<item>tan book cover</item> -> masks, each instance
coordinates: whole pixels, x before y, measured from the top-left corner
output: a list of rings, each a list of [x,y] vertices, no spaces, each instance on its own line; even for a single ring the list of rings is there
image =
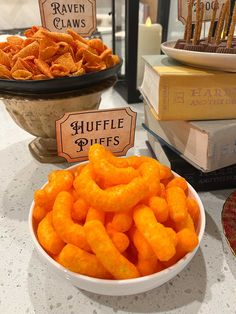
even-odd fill
[[[180,156],[197,168],[204,172],[208,172],[220,169],[231,165],[236,164],[236,120],[219,120],[197,121],[160,121],[151,106],[145,101],[144,110],[145,108],[145,124],[150,132],[154,133],[168,144],[178,151]]]
[[[212,71],[185,66],[165,56],[160,56],[144,56],[145,63],[144,78],[140,90],[142,94],[146,97],[154,109],[160,120],[200,120],[223,119],[236,119],[236,73],[216,71]]]

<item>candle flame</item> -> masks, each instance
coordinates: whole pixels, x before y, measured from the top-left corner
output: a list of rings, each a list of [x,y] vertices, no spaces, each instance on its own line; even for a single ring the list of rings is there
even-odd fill
[[[150,27],[152,24],[151,18],[149,16],[146,21],[145,25]]]

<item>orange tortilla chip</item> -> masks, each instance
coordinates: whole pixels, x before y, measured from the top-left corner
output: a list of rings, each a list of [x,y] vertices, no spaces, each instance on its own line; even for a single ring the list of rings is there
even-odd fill
[[[26,69],[34,74],[34,75],[41,74],[40,70],[38,68],[35,64],[34,59],[35,61],[35,57],[34,56],[30,56],[28,57],[27,57],[23,59],[21,59],[22,64],[23,64]]]
[[[57,59],[54,62],[54,64],[58,64],[63,66],[68,69],[68,71],[73,73],[74,72],[77,70],[77,67],[70,53],[68,52],[62,55]]]
[[[0,42],[0,49],[2,50],[8,47],[9,47],[9,43],[7,42]]]
[[[57,44],[53,41],[47,38],[45,38],[40,40],[39,51],[39,59],[46,60],[54,56],[57,52],[59,48]]]
[[[101,39],[97,38],[95,38],[88,41],[89,48],[90,47],[98,51],[99,53],[99,54],[103,52],[105,49],[104,45]]]
[[[32,27],[24,32],[24,36],[28,37],[27,38],[31,37],[38,31],[40,27],[38,26],[32,26]]]
[[[81,69],[83,65],[83,61],[81,58],[81,60],[75,63],[77,68],[77,71]]]
[[[87,44],[84,43],[77,40],[76,42],[75,40],[75,44],[76,46],[77,52],[80,51],[84,50],[84,49],[89,51],[96,55],[98,54],[96,50],[91,47]]]
[[[23,47],[25,47],[32,43],[36,41],[34,38],[27,38],[24,40]]]
[[[81,60],[75,63],[75,64],[77,68],[76,72],[73,72],[73,76],[78,76],[82,75],[86,73],[85,69],[83,67],[83,61],[81,58]]]
[[[98,64],[94,64],[86,63],[84,66],[84,70],[85,68],[86,73],[95,72],[96,72],[106,69],[106,65],[103,61],[103,63]]]
[[[15,36],[8,36],[7,38],[7,42],[13,45],[15,45],[22,46],[24,42],[24,41],[21,37]]]
[[[44,49],[39,51],[39,57],[41,60],[45,60],[49,59],[55,55],[56,55],[57,51],[58,51],[58,47],[51,46],[49,47],[48,47]]]
[[[8,55],[8,54],[1,50],[0,51],[0,64],[4,65],[9,68],[11,67],[11,61]]]
[[[70,51],[70,47],[71,48],[69,44],[65,42],[59,42],[58,44],[57,42],[58,49],[57,53],[59,54],[57,55],[61,55],[66,53]]]
[[[54,41],[49,38],[45,37],[46,38],[41,38],[39,42],[40,44],[39,49],[42,50],[49,47],[54,46],[52,47],[57,47],[57,45]]]
[[[32,73],[26,70],[23,70],[19,69],[21,70],[17,70],[12,73],[12,77],[15,79],[20,80],[28,80],[32,79],[32,75],[33,77]]]
[[[80,75],[91,72],[97,72],[111,67],[115,64],[119,63],[120,60],[118,56],[112,54],[112,50],[105,45],[102,40],[98,38],[88,39],[84,38],[78,34],[72,29],[68,29],[66,33],[52,32],[40,26],[33,26],[25,32],[26,39],[19,36],[8,36],[6,42],[0,42],[0,53],[1,77],[21,79],[42,79],[67,76],[73,76]]]
[[[36,41],[33,42],[22,49],[15,55],[13,56],[13,60],[15,60],[19,57],[23,58],[29,56],[33,56],[38,57],[39,53],[39,43]]]
[[[80,76],[84,74],[86,74],[86,72],[84,68],[82,68],[78,70],[71,75],[76,76]]]
[[[77,50],[81,49],[82,48],[87,49],[85,50],[89,49],[89,46],[85,43],[81,42],[77,40],[76,40],[75,44],[76,43]]]
[[[119,64],[120,63],[120,59],[118,55],[111,55],[111,56],[113,60],[113,64],[116,65],[114,64]]]
[[[48,64],[44,61],[39,59],[35,59],[34,61],[36,65],[40,71],[41,72],[45,75],[50,78],[53,78],[53,76],[50,70],[50,68]]]
[[[61,64],[53,64],[50,68],[50,70],[53,76],[56,77],[61,77],[68,76],[70,72],[66,67]]]
[[[61,33],[51,32],[46,30],[42,30],[42,34],[51,39],[55,41],[56,42],[62,42],[60,41],[66,42],[70,44],[74,43],[73,42],[73,37],[70,35],[65,33]]]
[[[45,30],[47,30],[42,27],[40,27],[38,31],[32,36],[32,39],[39,39],[46,38],[45,34],[42,32]]]
[[[113,66],[115,65],[113,64],[115,64],[113,60],[112,55],[108,55],[104,60],[104,61],[106,64],[107,68],[109,68]]]
[[[21,46],[9,44],[9,45],[2,50],[7,53],[8,53],[11,59],[12,59],[12,56],[16,54],[21,50]]]
[[[108,49],[104,50],[100,56],[100,57],[103,61],[108,55],[112,55],[112,50],[110,48],[106,48]]]
[[[101,57],[85,49],[83,51],[83,56],[86,61],[91,64],[94,64],[102,62],[101,58],[99,58]]]
[[[17,70],[28,70],[25,66],[23,62],[22,63],[22,58],[18,58],[11,70],[11,73],[15,72]]]
[[[49,78],[45,75],[43,74],[36,74],[38,75],[33,75],[33,78],[31,79],[36,80],[45,80]]]
[[[11,73],[6,66],[0,64],[0,78],[9,79],[12,77],[11,74]]]
[[[77,40],[85,44],[87,44],[88,41],[80,35],[70,28],[68,28],[67,31],[68,34],[72,36],[74,40]]]

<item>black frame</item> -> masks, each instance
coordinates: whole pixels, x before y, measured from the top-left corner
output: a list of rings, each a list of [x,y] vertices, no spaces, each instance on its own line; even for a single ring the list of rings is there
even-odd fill
[[[125,54],[126,55],[125,62],[125,76],[118,76],[118,81],[114,87],[123,98],[129,103],[134,103],[141,102],[139,89],[137,90],[136,80],[137,76],[137,58],[138,36],[139,10],[139,0],[126,0],[125,3]],[[112,33],[113,41],[113,50],[116,51],[115,42],[115,0],[112,0],[113,24],[113,29]]]
[[[158,4],[157,19],[157,23],[161,24],[162,26],[162,42],[166,42],[167,40],[169,23],[169,19],[170,7],[171,1],[169,0],[158,0]]]
[[[142,102],[139,91],[137,88],[137,59],[138,37],[139,11],[139,0],[125,0],[125,65],[125,75],[118,75],[118,81],[114,87],[121,96],[129,103],[137,103]],[[163,26],[162,42],[167,41],[169,18],[170,4],[170,0],[159,0],[158,3],[157,22]],[[112,0],[112,31],[113,51],[116,52],[116,40],[115,36],[116,26],[115,1],[116,0]]]

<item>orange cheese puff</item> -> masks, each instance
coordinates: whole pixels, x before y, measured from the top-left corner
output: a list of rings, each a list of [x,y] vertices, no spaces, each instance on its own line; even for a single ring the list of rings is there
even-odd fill
[[[166,227],[166,231],[169,237],[173,243],[176,248],[176,246],[178,241],[177,234],[174,229],[170,227]]]
[[[175,222],[175,229],[177,232],[185,228],[187,228],[194,232],[195,232],[195,228],[194,223],[189,213],[187,214],[187,218],[179,222]]]
[[[116,247],[119,251],[119,252],[123,253],[128,247],[130,242],[129,238],[125,233],[119,232],[114,232],[111,237],[112,241]]]
[[[76,189],[72,188],[68,191],[73,197],[74,198],[74,202],[75,202],[80,198],[78,194],[75,190]]]
[[[168,205],[165,199],[157,196],[155,196],[150,198],[148,204],[149,206],[153,211],[157,220],[157,221],[162,223],[168,220],[169,212]]]
[[[48,182],[51,182],[56,179],[56,176],[59,170],[55,170],[51,171],[48,175]]]
[[[117,157],[112,154],[112,152],[108,151],[107,150],[107,155],[106,157],[109,161],[110,163],[119,168],[122,168],[131,167],[135,169],[137,169],[144,161],[142,157],[136,156],[132,156],[124,158]]]
[[[134,169],[131,167],[122,168],[118,168],[109,162],[109,160],[107,156],[108,155],[107,151],[105,147],[99,144],[95,144],[90,147],[89,152],[89,159],[92,164],[92,166],[96,175],[103,178],[104,184],[107,187],[122,184],[126,184],[130,182],[131,180],[139,175],[138,171]]]
[[[194,232],[191,230],[186,228],[184,229],[183,229],[177,233],[178,244],[177,244],[179,252],[180,250],[180,249],[186,253],[188,253],[192,251],[198,244],[198,238],[196,232]]]
[[[37,221],[35,222],[40,222],[46,215],[48,212],[48,211],[45,207],[37,205],[35,205],[33,209],[33,218]]]
[[[166,188],[169,183],[173,178],[173,177],[169,178],[163,179],[162,178],[161,183],[163,183],[165,187]]]
[[[52,224],[52,212],[49,212],[41,221],[38,226],[37,231],[37,235],[39,242],[44,249],[49,253],[53,255],[56,255],[60,253],[65,244],[57,234]]]
[[[160,271],[164,269],[164,267],[160,261],[156,258],[143,259],[139,257],[138,259],[137,268],[139,271],[141,275],[141,276],[145,276],[153,274]]]
[[[160,163],[159,162],[160,172],[160,177],[161,181],[164,180],[168,180],[172,178],[173,178],[173,176],[172,172],[170,168]]]
[[[76,177],[80,174],[81,170],[86,166],[84,164],[80,164],[82,165],[77,166],[73,172],[72,170],[74,177]]]
[[[74,187],[78,194],[82,196],[89,205],[98,209],[106,211],[110,211],[114,212],[128,210],[132,208],[143,198],[147,195],[146,186],[144,180],[140,177],[135,178],[129,183],[125,185],[120,185],[113,187],[107,191],[102,189],[96,184],[95,179],[95,174],[91,166],[87,165],[86,167],[82,169],[81,174],[75,178],[74,183]]]
[[[105,212],[96,208],[91,207],[90,206],[87,214],[86,221],[86,222],[94,220],[98,220],[102,222],[104,225],[105,219]]]
[[[111,212],[106,212],[105,217],[105,222],[104,224],[106,227],[109,222],[110,224],[113,218],[115,213]]]
[[[72,207],[71,214],[72,219],[78,222],[84,222],[86,218],[89,208],[89,207],[85,201],[84,201],[81,197],[76,200],[78,201],[75,201]]]
[[[135,227],[132,238],[134,244],[138,252],[139,256],[139,258],[146,259],[150,259],[148,258],[154,257],[157,259],[156,255],[151,246],[140,231],[136,228]]]
[[[160,196],[159,194],[160,197],[165,199],[166,197],[166,189],[164,184],[160,182]]]
[[[127,232],[130,228],[131,227],[133,222],[133,218],[131,213],[115,213],[112,220],[112,226],[113,226],[115,230],[122,232]]]
[[[54,171],[53,176],[49,177],[50,179],[49,183],[44,187],[44,191],[45,191],[49,200],[50,201],[54,201],[58,193],[62,191],[67,191],[71,189],[73,185],[73,181],[74,179],[73,175],[70,171],[66,170],[59,170],[55,172]]]
[[[94,252],[98,259],[108,271],[116,279],[127,279],[136,278],[140,276],[138,271],[134,264],[133,264],[121,254],[115,246],[107,233],[105,228],[101,222],[97,220],[93,220],[88,222],[84,225],[86,237],[88,242],[91,247],[92,251]]]
[[[93,254],[87,252],[71,244],[67,244],[63,249],[56,260],[63,266],[71,271],[84,275],[97,278],[106,279],[110,279],[113,277],[109,273],[99,261],[97,257]]]
[[[174,221],[170,219],[170,216],[167,221],[164,223],[163,224],[166,228],[170,228],[174,230],[175,230],[175,222]]]
[[[175,255],[175,247],[173,242],[169,236],[165,228],[162,224],[158,223],[152,210],[148,207],[144,205],[140,205],[135,208],[134,213],[134,218],[135,224],[137,228],[142,234],[147,241],[151,246],[157,257],[161,261],[167,261]]]
[[[162,265],[161,264],[158,260],[152,248],[141,233],[140,233],[138,229],[135,229],[132,239],[135,246],[138,252],[138,260],[137,267],[142,276],[148,275],[154,273],[163,269]]]
[[[197,227],[199,219],[200,209],[198,204],[196,200],[192,198],[188,197],[187,200],[187,208],[190,215],[191,216],[195,226],[195,228]]]
[[[194,250],[195,246],[196,248],[198,244],[198,239],[197,234],[189,229],[185,228],[187,229],[183,229],[177,233],[177,240],[176,253],[174,257],[164,264],[168,267],[174,264],[188,253]]]
[[[127,162],[129,166],[131,166],[136,169],[139,168],[142,163],[146,163],[147,162],[151,163],[160,169],[159,170],[160,176],[159,174],[160,180],[167,178],[173,177],[173,175],[170,168],[169,168],[162,164],[158,161],[157,160],[150,157],[144,156],[136,157],[138,156],[130,156],[132,157],[122,158],[120,159],[125,162]]]
[[[175,187],[173,186],[178,186],[184,190],[186,194],[187,190],[188,192],[188,188],[187,181],[182,177],[177,177],[173,179],[167,184],[166,188]]]
[[[43,207],[48,211],[52,209],[52,208],[51,204],[49,204],[48,198],[46,193],[44,189],[43,191],[42,189],[40,190],[36,190],[34,193],[34,198],[35,206]]]
[[[171,187],[167,189],[166,190],[166,197],[169,208],[169,214],[171,219],[175,222],[179,222],[185,220],[187,217],[187,212],[188,214],[186,200],[186,196],[184,192],[180,187],[176,186],[175,187]]]
[[[148,193],[145,198],[147,198],[151,197],[155,195],[159,195],[160,193],[160,172],[159,168],[158,163],[152,162],[153,161],[150,161],[142,163],[138,170],[139,170],[142,177],[144,181],[147,186],[148,187],[147,192]]]
[[[119,251],[119,252],[123,253],[128,247],[130,242],[129,238],[126,234],[115,230],[112,225],[111,223],[108,223],[106,227],[106,230],[112,241],[116,247]]]
[[[68,191],[70,190],[73,184],[73,175],[70,171],[64,170],[58,170],[50,173],[48,177],[49,181],[43,189],[35,192],[34,197],[35,204],[40,206],[44,206],[46,209],[51,210],[55,199],[58,193],[65,190]]]
[[[90,250],[89,246],[86,240],[84,230],[82,226],[74,222],[71,217],[71,213],[73,205],[73,197],[68,191],[63,191],[58,194],[54,203],[52,212],[53,214],[53,225],[57,233],[64,242],[76,245],[77,246],[88,251]]]

